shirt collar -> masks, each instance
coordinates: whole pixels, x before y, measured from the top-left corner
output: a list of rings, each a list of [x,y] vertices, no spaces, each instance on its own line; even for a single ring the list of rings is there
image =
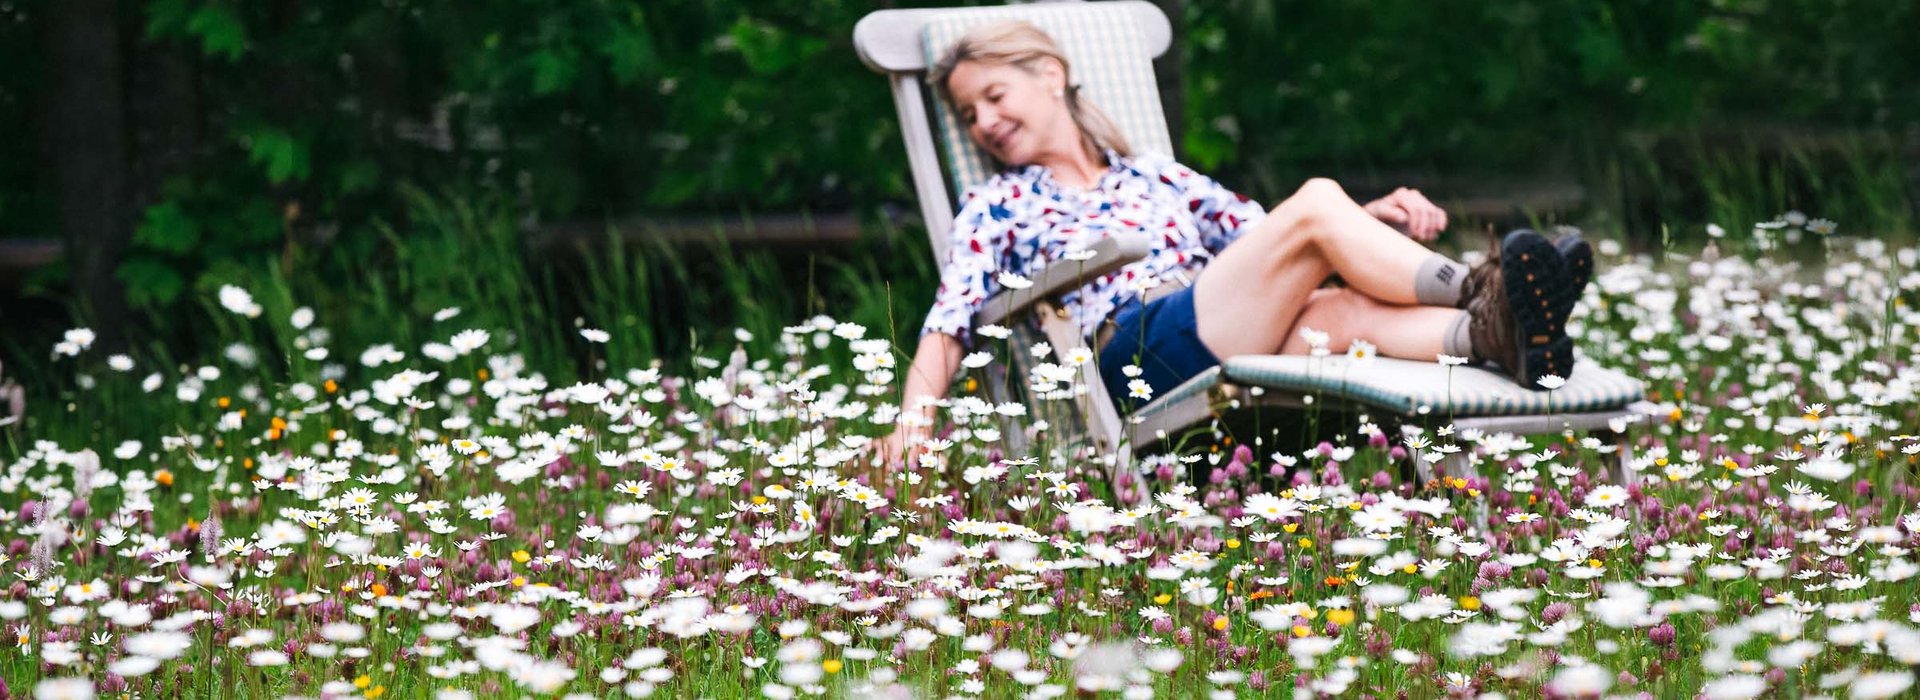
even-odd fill
[[[1053,178],[1050,169],[1038,164],[1029,164],[1020,169],[1021,178],[1034,184],[1037,190],[1044,183],[1048,194],[1058,194],[1065,188]],[[1126,173],[1132,170],[1131,159],[1122,156],[1112,148],[1104,148],[1103,153],[1109,165],[1107,169],[1087,191],[1099,190],[1107,174]]]

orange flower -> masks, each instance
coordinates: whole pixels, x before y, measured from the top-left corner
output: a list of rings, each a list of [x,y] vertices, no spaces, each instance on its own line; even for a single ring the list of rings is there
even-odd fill
[[[162,486],[171,487],[174,482],[174,476],[170,470],[162,469],[155,474],[155,481]]]
[[[387,595],[388,590],[382,583],[373,583],[369,589],[371,593],[377,597],[383,597]]]
[[[323,389],[329,394],[338,392],[338,385],[333,379],[327,379],[323,385]]]

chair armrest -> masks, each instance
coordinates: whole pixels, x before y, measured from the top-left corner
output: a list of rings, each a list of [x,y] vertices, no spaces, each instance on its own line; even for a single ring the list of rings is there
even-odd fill
[[[1145,258],[1150,250],[1150,242],[1146,236],[1129,236],[1106,237],[1089,247],[1093,257],[1083,261],[1060,260],[1046,266],[1033,276],[1033,285],[1025,289],[1005,289],[989,298],[973,319],[974,327],[1004,323],[1011,315],[1024,311],[1035,302],[1081,287],[1093,279]]]

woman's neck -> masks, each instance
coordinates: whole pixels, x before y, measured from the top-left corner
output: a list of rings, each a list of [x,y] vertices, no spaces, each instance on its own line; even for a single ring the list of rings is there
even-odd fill
[[[1048,168],[1054,180],[1063,186],[1076,189],[1089,189],[1098,183],[1104,169],[1096,159],[1082,149],[1074,149],[1074,152],[1064,154],[1054,159],[1043,160],[1040,164]]]

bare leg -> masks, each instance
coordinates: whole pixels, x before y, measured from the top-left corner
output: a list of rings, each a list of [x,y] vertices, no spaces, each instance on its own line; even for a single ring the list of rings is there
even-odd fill
[[[1304,327],[1329,334],[1329,350],[1343,353],[1354,340],[1364,340],[1374,344],[1381,355],[1408,360],[1433,361],[1443,350],[1443,336],[1463,311],[1447,307],[1394,305],[1381,302],[1349,289],[1320,289],[1311,293],[1307,302],[1280,348],[1280,354],[1309,354],[1310,347],[1299,332]]]
[[[1356,292],[1385,303],[1408,305],[1415,304],[1415,275],[1432,252],[1372,217],[1330,179],[1311,179],[1208,265],[1194,287],[1199,338],[1217,357],[1274,353],[1284,345],[1310,294],[1337,271]]]

